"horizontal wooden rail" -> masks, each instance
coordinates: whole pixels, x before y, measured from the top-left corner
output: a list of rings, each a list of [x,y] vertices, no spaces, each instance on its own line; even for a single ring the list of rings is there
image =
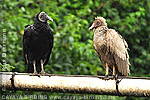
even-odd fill
[[[100,76],[82,75],[51,75],[51,74],[43,76],[32,76],[31,74],[25,73],[20,73],[4,72],[0,72],[0,78],[1,82],[0,83],[0,87],[2,90],[6,89],[13,90],[11,89],[18,90],[27,90],[46,91],[56,92],[75,93],[85,93],[92,94],[109,95],[128,96],[145,96],[150,97],[150,77],[125,77],[119,76],[117,80],[114,80],[113,77],[110,76],[108,80],[106,80],[105,81],[104,76]]]

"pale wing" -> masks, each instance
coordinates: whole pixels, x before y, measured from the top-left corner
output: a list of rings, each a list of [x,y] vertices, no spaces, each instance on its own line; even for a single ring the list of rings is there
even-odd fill
[[[105,62],[104,64],[105,60],[105,53],[103,52],[106,52],[106,40],[102,35],[101,37],[95,38],[94,38],[93,42],[94,40],[94,45],[93,43],[94,47],[94,48],[101,61],[104,66],[105,66]]]
[[[112,52],[114,55],[114,59],[119,72],[123,75],[127,76],[130,71],[129,68],[130,63],[129,62],[129,58],[127,50],[128,46],[126,42],[122,37],[122,36],[115,31],[116,30],[111,29],[107,31],[107,48],[109,48],[110,52]]]

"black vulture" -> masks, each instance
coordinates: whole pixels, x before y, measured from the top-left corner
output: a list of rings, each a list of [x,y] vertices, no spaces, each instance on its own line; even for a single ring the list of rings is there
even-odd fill
[[[54,38],[53,37],[53,33],[48,23],[46,22],[49,20],[53,22],[53,19],[48,16],[45,12],[40,12],[35,16],[34,23],[33,25],[29,25],[25,26],[26,29],[24,30],[23,41],[23,51],[25,63],[28,66],[27,71],[29,73],[34,73],[32,74],[37,75],[38,73],[43,74],[45,74],[43,66],[44,66],[48,63],[51,52],[52,51]]]

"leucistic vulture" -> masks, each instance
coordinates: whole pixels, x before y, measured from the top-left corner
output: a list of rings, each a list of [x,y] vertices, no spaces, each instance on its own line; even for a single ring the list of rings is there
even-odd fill
[[[93,42],[94,48],[101,61],[104,66],[106,70],[106,72],[105,76],[108,77],[110,71],[114,77],[117,75],[126,76],[130,73],[129,66],[130,65],[129,60],[129,56],[127,51],[128,47],[128,45],[124,38],[117,32],[113,29],[109,29],[107,26],[106,20],[102,17],[97,17],[90,28],[89,29],[89,30],[93,29],[94,31],[94,37]]]
[[[39,73],[41,74],[45,74],[43,66],[44,66],[48,63],[49,59],[53,46],[53,33],[48,23],[46,22],[49,20],[53,22],[53,19],[48,16],[45,12],[40,12],[35,16],[34,23],[33,25],[29,25],[25,26],[26,29],[24,30],[23,41],[23,51],[25,63],[28,66],[27,71],[29,73],[33,73],[35,75]]]

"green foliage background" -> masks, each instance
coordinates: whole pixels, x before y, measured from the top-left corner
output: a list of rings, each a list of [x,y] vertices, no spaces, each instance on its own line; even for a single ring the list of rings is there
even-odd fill
[[[129,53],[131,66],[130,67],[131,72],[130,76],[139,76],[150,77],[150,0],[0,0],[0,39],[1,43],[0,48],[0,55],[5,52],[3,49],[4,45],[3,41],[5,36],[4,31],[6,34],[6,57],[0,56],[0,68],[3,68],[3,71],[25,72],[26,70],[23,57],[22,46],[23,33],[25,28],[24,26],[28,24],[33,24],[33,20],[35,15],[41,11],[46,12],[54,21],[53,23],[49,22],[52,29],[54,33],[54,45],[49,63],[45,68],[46,73],[58,74],[81,75],[104,75],[105,71],[100,61],[93,48],[93,31],[88,31],[89,26],[91,25],[95,17],[100,16],[106,18],[109,28],[112,28],[116,30],[124,37],[128,44],[130,49]],[[141,98],[124,97],[119,99],[139,99]],[[7,65],[3,65],[4,61],[6,61]],[[55,94],[52,95],[63,95],[61,94]]]

